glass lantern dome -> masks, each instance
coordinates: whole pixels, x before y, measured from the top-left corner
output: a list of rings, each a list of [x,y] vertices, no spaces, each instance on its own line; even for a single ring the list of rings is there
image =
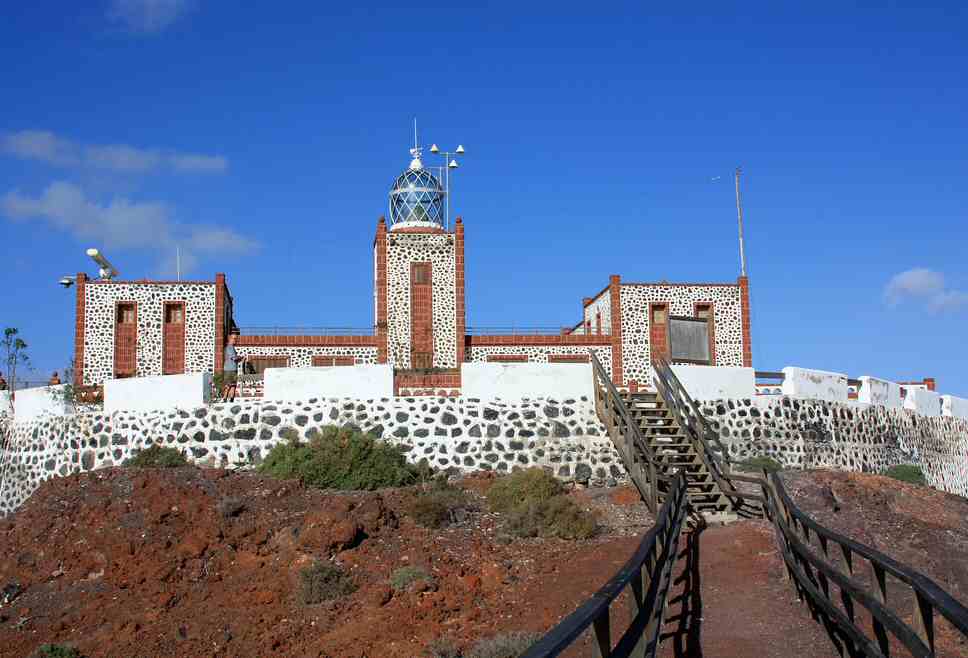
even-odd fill
[[[389,211],[391,226],[434,227],[443,227],[443,201],[445,192],[438,179],[423,167],[418,153],[414,153],[414,158],[408,169],[395,179],[389,195]]]

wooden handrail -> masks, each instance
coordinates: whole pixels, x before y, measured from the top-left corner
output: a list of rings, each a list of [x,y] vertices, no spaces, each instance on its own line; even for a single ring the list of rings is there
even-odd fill
[[[600,589],[523,654],[522,658],[547,658],[559,655],[587,631],[592,633],[593,646],[601,658],[623,658],[631,655],[652,657],[656,654],[669,588],[672,581],[672,569],[678,555],[678,540],[684,522],[687,505],[684,475],[679,474],[675,479],[666,501],[661,507],[655,524],[643,537],[635,552],[622,568]],[[613,648],[611,637],[610,607],[626,587],[630,588],[634,617]]]

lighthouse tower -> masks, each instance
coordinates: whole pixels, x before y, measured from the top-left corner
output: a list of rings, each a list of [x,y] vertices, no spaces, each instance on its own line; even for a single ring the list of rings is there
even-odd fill
[[[438,179],[421,162],[421,148],[415,145],[410,151],[412,159],[406,170],[395,179],[389,194],[389,228],[382,217],[379,221],[374,245],[376,325],[379,347],[378,360],[401,370],[434,368],[457,369],[464,358],[465,309],[464,304],[464,240],[462,220],[458,217],[451,232],[444,228],[444,199],[446,192]]]

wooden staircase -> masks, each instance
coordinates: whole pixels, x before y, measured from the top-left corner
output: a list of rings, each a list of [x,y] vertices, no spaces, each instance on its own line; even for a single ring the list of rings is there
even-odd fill
[[[693,511],[708,517],[730,516],[731,501],[723,494],[694,443],[685,429],[681,427],[676,416],[657,392],[621,393],[624,402],[633,420],[637,425],[644,440],[650,449],[657,467],[657,474],[672,479],[678,471],[684,472],[686,479],[687,501]],[[664,502],[669,488],[668,479],[657,477],[659,503]]]

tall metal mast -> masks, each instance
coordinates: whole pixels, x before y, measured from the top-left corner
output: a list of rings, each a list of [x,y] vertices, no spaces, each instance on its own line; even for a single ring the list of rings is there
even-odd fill
[[[741,266],[741,276],[745,277],[747,273],[746,270],[746,264],[744,244],[743,215],[740,186],[741,167],[737,167],[735,171],[735,183],[736,203],[738,219],[739,246]]]

